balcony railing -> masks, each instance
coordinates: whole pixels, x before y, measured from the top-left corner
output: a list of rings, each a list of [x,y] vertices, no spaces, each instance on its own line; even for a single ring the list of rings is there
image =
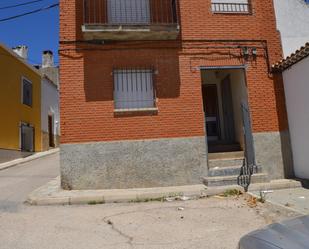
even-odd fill
[[[240,13],[247,14],[251,13],[251,4],[250,2],[244,3],[218,2],[213,2],[211,6],[212,6],[212,12],[217,13],[230,13],[235,14]]]
[[[125,25],[130,26],[167,25],[178,25],[177,6],[177,0],[84,0],[84,25],[103,25],[114,26],[118,25],[125,26]]]

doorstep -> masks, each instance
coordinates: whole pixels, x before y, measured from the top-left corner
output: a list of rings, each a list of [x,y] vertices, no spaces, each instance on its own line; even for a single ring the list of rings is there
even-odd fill
[[[26,203],[33,205],[62,205],[85,204],[121,203],[136,202],[158,201],[171,200],[183,200],[196,199],[216,195],[223,193],[227,190],[234,189],[243,190],[242,187],[236,185],[217,187],[207,187],[203,184],[197,185],[177,186],[167,187],[147,188],[125,189],[86,190],[76,190],[68,191],[60,188],[60,177],[57,177],[43,186],[32,192],[27,198]],[[254,184],[251,185],[250,190],[264,190],[265,188],[269,189],[298,187],[298,182],[291,180],[280,180],[280,182],[272,182],[268,183],[263,186]]]

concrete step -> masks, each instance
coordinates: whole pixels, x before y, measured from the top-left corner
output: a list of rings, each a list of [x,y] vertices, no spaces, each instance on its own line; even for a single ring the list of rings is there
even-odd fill
[[[237,166],[241,167],[243,165],[244,159],[243,157],[239,157],[241,158],[224,159],[213,159],[208,161],[208,167],[211,168],[231,167]]]
[[[228,152],[212,153],[208,153],[208,160],[223,159],[237,159],[244,158],[244,151],[235,151],[233,152]]]
[[[215,186],[235,185],[239,184],[237,182],[237,180],[239,175],[229,175],[227,176],[221,176],[205,177],[203,183],[208,186],[210,187]],[[251,176],[251,183],[258,183],[269,182],[268,175],[269,174],[262,173],[258,173]]]
[[[224,167],[218,167],[210,168],[208,174],[209,177],[223,176],[240,175],[241,167],[242,165],[238,166]],[[254,169],[254,174],[258,173],[262,173],[262,167],[260,166],[256,166]]]

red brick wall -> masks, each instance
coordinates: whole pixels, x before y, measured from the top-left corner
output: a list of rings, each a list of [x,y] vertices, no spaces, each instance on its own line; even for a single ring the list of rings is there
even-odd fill
[[[239,57],[241,50],[234,46],[241,45],[257,46],[258,50],[258,57],[256,61],[248,62],[247,81],[249,92],[249,103],[252,114],[254,132],[275,131],[286,129],[285,107],[283,95],[283,88],[272,78],[268,74],[266,51],[263,47],[266,43],[257,41],[217,42],[205,40],[266,40],[270,64],[282,57],[279,36],[276,30],[272,0],[253,0],[253,15],[231,15],[213,14],[210,10],[210,0],[180,0],[181,34],[180,39],[176,42],[133,42],[125,44],[97,45],[82,44],[78,43],[61,44],[60,49],[61,109],[61,117],[62,143],[68,143],[92,141],[103,141],[152,138],[197,136],[204,136],[204,120],[202,106],[201,83],[200,71],[196,69],[197,66],[222,65],[240,65],[244,63],[243,59]],[[114,114],[112,67],[133,67],[152,66],[158,71],[155,77],[157,88],[158,113],[129,113],[125,115]],[[83,17],[81,0],[60,0],[61,16],[60,41],[68,41],[82,40],[81,26]]]

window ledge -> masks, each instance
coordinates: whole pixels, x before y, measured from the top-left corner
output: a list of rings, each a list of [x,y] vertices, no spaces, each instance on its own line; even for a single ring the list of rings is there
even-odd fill
[[[115,108],[114,113],[121,113],[136,112],[157,112],[158,110],[158,108],[133,108],[135,109],[131,108],[133,109],[116,109]]]
[[[215,15],[221,15],[219,14],[223,15],[221,14],[228,15],[246,15],[244,16],[252,15],[252,12],[248,11],[250,12],[236,12],[220,11],[213,11],[211,12]]]

